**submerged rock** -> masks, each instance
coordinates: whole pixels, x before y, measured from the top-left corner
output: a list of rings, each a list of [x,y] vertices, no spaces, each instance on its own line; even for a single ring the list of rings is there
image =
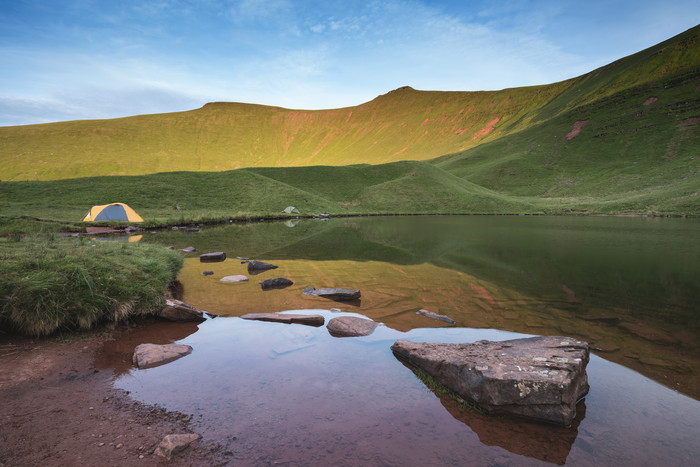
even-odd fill
[[[267,279],[259,283],[261,286],[262,290],[282,289],[293,285],[293,281],[285,278],[275,278],[273,279]]]
[[[170,344],[162,345],[147,343],[138,345],[135,349],[132,359],[134,365],[141,369],[151,368],[169,363],[189,354],[193,350],[191,346],[178,344]]]
[[[207,253],[200,255],[200,262],[221,262],[225,260],[226,258],[226,253],[224,252],[213,252],[211,253]]]
[[[422,309],[417,312],[417,314],[425,316],[434,319],[440,320],[454,325],[455,321],[446,315],[439,314],[423,309]]]
[[[588,391],[586,368],[589,358],[589,348],[588,343],[565,337],[534,337],[500,342],[482,341],[470,344],[420,343],[398,340],[391,347],[396,356],[425,371],[442,384],[462,397],[475,402],[487,413],[516,415],[566,426],[570,425],[576,413],[576,404]]]
[[[336,288],[326,288],[316,289],[312,287],[306,287],[303,292],[304,294],[322,297],[338,301],[347,301],[359,299],[361,298],[361,290]]]
[[[233,275],[229,276],[226,276],[220,279],[221,282],[245,282],[249,280],[248,276],[242,275]]]
[[[186,449],[189,445],[200,438],[200,434],[190,433],[185,434],[170,434],[165,436],[154,452],[158,456],[163,457],[169,460],[174,456]]]
[[[290,324],[303,324],[317,327],[322,326],[325,322],[325,318],[321,315],[286,314],[280,313],[252,313],[241,316],[242,319],[275,322]]]
[[[366,336],[373,333],[378,324],[372,320],[358,317],[348,316],[342,316],[340,317],[333,318],[327,323],[327,328],[330,334],[336,337],[351,337]]]
[[[160,311],[157,316],[171,321],[202,321],[206,319],[203,312],[182,301],[174,299],[166,298],[166,304]]]

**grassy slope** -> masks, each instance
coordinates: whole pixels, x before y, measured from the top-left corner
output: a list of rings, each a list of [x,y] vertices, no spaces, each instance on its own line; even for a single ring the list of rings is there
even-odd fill
[[[542,86],[494,92],[431,92],[402,88],[355,107],[320,111],[302,111],[239,103],[212,103],[193,111],[105,120],[64,122],[48,124],[0,128],[0,162],[5,167],[2,180],[42,180],[101,175],[134,175],[168,171],[220,171],[248,167],[279,167],[368,163],[376,164],[404,160],[423,160],[472,147],[498,133],[497,128],[489,135],[478,136],[479,132],[497,118],[501,118],[499,125],[514,123],[550,100],[563,85]]]
[[[575,79],[549,85],[492,92],[428,92],[402,88],[356,107],[318,111],[298,111],[246,104],[216,103],[188,112],[115,119],[0,128],[0,161],[3,180],[50,179],[84,176],[91,178],[50,182],[4,182],[0,184],[0,215],[24,214],[65,220],[81,218],[88,206],[121,200],[157,222],[179,218],[190,220],[278,212],[290,203],[309,213],[444,212],[567,212],[571,211],[700,214],[698,168],[700,97],[700,27],[696,27],[666,42]],[[183,169],[189,173],[162,173],[141,178],[92,176],[112,174],[145,174]],[[577,121],[586,121],[579,136],[569,140],[565,137]],[[393,162],[408,159],[431,160],[433,166],[424,162]],[[369,162],[377,166],[350,165]],[[645,106],[649,97],[659,99]],[[172,211],[178,204],[184,211]]]
[[[534,207],[513,197],[500,195],[461,179],[425,162],[400,162],[373,166],[274,168],[254,168],[223,172],[198,173],[188,172],[163,173],[141,176],[101,177],[48,181],[5,182],[0,184],[0,198],[7,201],[0,207],[0,216],[32,216],[62,221],[81,220],[90,205],[103,204],[118,199],[130,205],[150,224],[171,223],[263,215],[277,215],[288,205],[295,205],[305,215],[327,212],[334,214],[440,212],[532,212]]]
[[[700,214],[700,123],[700,42],[699,29],[695,28],[676,38],[572,81],[568,89],[542,109],[540,117],[548,117],[522,131],[456,154],[433,160],[439,167],[462,178],[498,192],[514,196],[535,197],[548,205],[548,209],[564,209],[611,213],[661,213]],[[566,138],[577,121],[585,121],[581,133],[571,139]]]

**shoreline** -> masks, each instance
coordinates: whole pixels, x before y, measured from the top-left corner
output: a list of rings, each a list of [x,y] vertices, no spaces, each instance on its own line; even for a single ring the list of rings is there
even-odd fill
[[[166,434],[193,432],[190,416],[134,401],[127,392],[112,386],[115,376],[114,369],[99,367],[96,361],[106,343],[137,328],[149,327],[153,322],[144,320],[111,330],[106,326],[61,337],[30,338],[16,335],[0,334],[0,422],[6,428],[0,435],[0,465],[168,465],[175,466],[198,465],[224,465],[226,460],[221,447],[201,439],[168,461],[154,454],[155,449]]]

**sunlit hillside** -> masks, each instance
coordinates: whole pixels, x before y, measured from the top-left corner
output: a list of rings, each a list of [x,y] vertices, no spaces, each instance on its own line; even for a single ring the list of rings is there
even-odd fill
[[[405,160],[426,160],[471,149],[551,122],[560,127],[558,137],[564,138],[588,107],[626,98],[628,90],[638,99],[638,89],[675,88],[691,82],[699,86],[698,70],[700,66],[700,28],[696,27],[666,42],[577,78],[554,84],[489,92],[449,92],[421,91],[403,87],[358,106],[339,109],[308,111],[238,103],[211,103],[192,111],[104,120],[77,121],[0,128],[0,162],[3,180],[45,180],[102,175],[132,175],[171,171],[221,171],[247,167],[279,167],[325,165],[374,164]],[[684,91],[666,102],[654,103],[655,107],[663,106],[666,111],[648,125],[661,126],[676,118],[678,106],[697,114],[698,88],[685,85]],[[682,152],[685,138],[670,134],[662,141],[654,141],[654,145],[676,144],[676,152]],[[617,119],[627,120],[630,110],[621,108]],[[604,111],[611,115],[617,111],[614,105]],[[499,157],[510,157],[506,149]]]

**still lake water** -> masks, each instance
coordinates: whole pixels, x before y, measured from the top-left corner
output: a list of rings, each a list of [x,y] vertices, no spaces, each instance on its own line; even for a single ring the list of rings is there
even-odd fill
[[[208,440],[222,444],[235,465],[325,465],[536,465],[544,463],[579,465],[693,465],[700,456],[700,352],[698,346],[700,315],[700,221],[684,219],[565,217],[422,216],[291,221],[206,228],[199,233],[163,232],[143,238],[198,250],[188,256],[180,276],[186,302],[220,316],[197,325],[163,324],[106,347],[102,363],[117,370],[116,386],[130,391],[136,399],[194,415],[193,428]],[[564,428],[484,415],[461,408],[450,399],[433,393],[391,353],[390,346],[397,339],[439,342],[471,342],[482,339],[503,340],[525,335],[561,335],[587,340],[593,350],[588,369],[590,392],[580,404],[574,425]],[[360,338],[334,338],[324,328],[256,322],[236,318],[246,313],[309,310],[329,318],[346,314],[362,315],[383,323],[372,335]],[[193,354],[167,365],[142,371],[114,363],[119,353],[129,353],[138,342],[176,342],[193,346]],[[362,300],[349,304],[301,294],[305,286],[361,289]],[[251,276],[237,256],[274,263],[280,268]],[[287,289],[262,291],[257,281],[278,277],[290,278],[295,284]],[[224,250],[229,258],[221,263],[199,263],[198,254]],[[447,315],[456,321],[455,326],[415,314],[420,308]],[[249,274],[248,283],[221,283],[221,276]]]

